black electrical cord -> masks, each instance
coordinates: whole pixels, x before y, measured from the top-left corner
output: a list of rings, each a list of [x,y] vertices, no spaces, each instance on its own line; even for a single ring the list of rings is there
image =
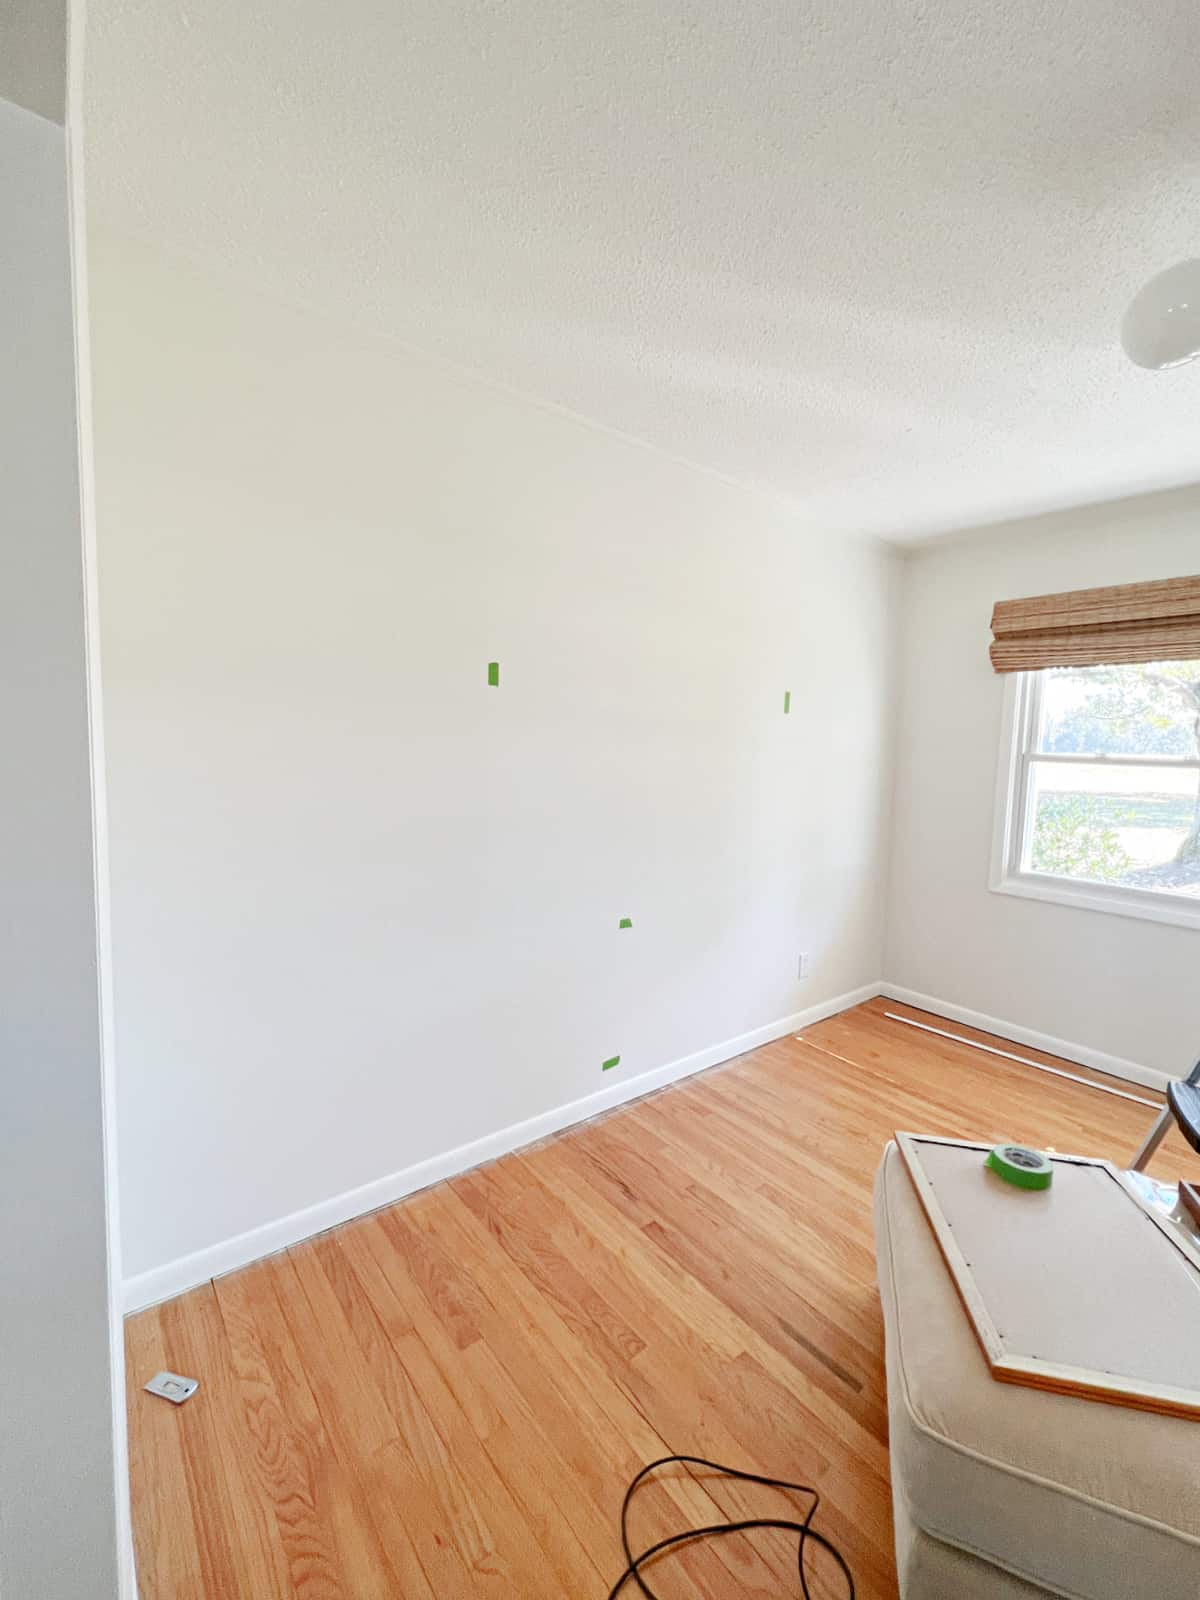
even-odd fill
[[[633,1581],[647,1600],[660,1600],[642,1577],[641,1568],[662,1552],[690,1541],[759,1529],[781,1529],[799,1534],[797,1557],[802,1600],[812,1600],[805,1568],[805,1553],[809,1540],[829,1552],[836,1562],[847,1582],[849,1600],[855,1600],[855,1585],[849,1566],[839,1550],[829,1539],[810,1526],[820,1502],[819,1493],[810,1486],[772,1478],[736,1469],[702,1458],[684,1455],[671,1455],[654,1461],[639,1471],[626,1490],[621,1510],[621,1538],[627,1566],[609,1593],[608,1600],[617,1600],[628,1582]],[[701,1467],[733,1479],[810,1495],[813,1501],[801,1522],[775,1518],[759,1518],[721,1523],[688,1530],[662,1539],[638,1556],[633,1555],[628,1532],[629,1509],[637,1488],[658,1468],[673,1464]]]

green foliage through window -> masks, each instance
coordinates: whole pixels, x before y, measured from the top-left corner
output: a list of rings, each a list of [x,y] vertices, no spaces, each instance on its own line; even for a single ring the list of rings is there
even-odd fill
[[[1048,794],[1043,796],[1037,810],[1033,832],[1030,865],[1035,872],[1100,882],[1120,882],[1130,871],[1134,863],[1122,846],[1114,823],[1133,819],[1126,807],[1124,816],[1111,797],[1070,794]]]

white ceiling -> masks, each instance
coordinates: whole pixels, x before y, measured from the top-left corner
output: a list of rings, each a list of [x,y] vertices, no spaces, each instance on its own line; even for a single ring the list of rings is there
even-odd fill
[[[50,120],[63,123],[66,108],[67,12],[66,0],[0,0],[0,95]]]
[[[1115,341],[1121,309],[1145,276],[1200,249],[1200,13],[1194,0],[762,0],[516,0],[90,0],[88,64],[91,212],[271,289],[447,358],[721,473],[789,498],[815,526],[902,538],[1200,478],[1200,365],[1151,376],[1126,363]]]

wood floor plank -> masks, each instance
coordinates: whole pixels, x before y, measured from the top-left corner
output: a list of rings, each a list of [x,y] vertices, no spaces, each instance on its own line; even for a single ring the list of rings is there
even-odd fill
[[[295,1401],[310,1443],[335,1464],[343,1486],[335,1505],[339,1516],[334,1529],[340,1550],[360,1569],[347,1574],[346,1585],[351,1595],[391,1592],[389,1586],[424,1597],[438,1592],[416,1552],[402,1519],[408,1481],[403,1471],[402,1439],[334,1298],[319,1271],[309,1245],[263,1263],[270,1288],[257,1312],[278,1369]]]
[[[880,1437],[884,1438],[884,1411],[873,1401],[863,1375],[870,1355],[843,1321],[834,1320],[820,1304],[822,1283],[813,1280],[811,1255],[798,1273],[788,1273],[788,1244],[771,1234],[755,1231],[753,1214],[742,1196],[732,1205],[696,1176],[681,1168],[663,1144],[649,1143],[644,1152],[614,1122],[605,1131],[610,1161],[653,1202],[658,1215],[644,1225],[647,1235],[709,1289],[720,1296],[765,1339],[796,1362],[810,1380],[827,1388],[837,1401]],[[687,1224],[696,1209],[709,1223],[702,1235]]]
[[[514,1578],[493,1528],[509,1524],[514,1511],[502,1481],[483,1463],[467,1424],[460,1424],[445,1396],[436,1392],[414,1350],[420,1339],[414,1327],[376,1310],[375,1301],[360,1277],[344,1234],[315,1241],[308,1259],[322,1267],[397,1430],[397,1441],[392,1448],[408,1484],[401,1516],[435,1592],[446,1593],[451,1584],[469,1581],[478,1593],[511,1594]],[[370,1220],[347,1231],[360,1237],[375,1224]],[[314,1310],[321,1316],[319,1298],[313,1298]],[[431,1409],[438,1413],[439,1425],[433,1424]],[[463,1450],[469,1438],[473,1448]]]
[[[743,1167],[723,1142],[675,1111],[669,1097],[657,1097],[645,1106],[646,1121],[676,1163],[685,1162],[695,1183],[703,1183],[712,1193],[721,1215],[754,1245],[767,1252],[774,1269],[798,1290],[819,1288],[823,1305],[837,1297],[842,1327],[852,1332],[873,1370],[878,1341],[878,1318],[873,1310],[859,1315],[839,1297],[846,1280],[846,1254],[830,1240],[822,1209],[809,1207],[801,1225],[757,1185],[746,1185]]]
[[[694,1368],[713,1367],[712,1356],[722,1354],[733,1360],[748,1350],[764,1374],[764,1382],[780,1385],[790,1400],[806,1404],[812,1416],[811,1436],[820,1448],[823,1434],[855,1451],[860,1467],[873,1463],[877,1472],[886,1472],[885,1454],[879,1442],[869,1436],[837,1400],[827,1403],[817,1387],[812,1386],[795,1361],[782,1357],[766,1344],[722,1296],[660,1246],[653,1253],[646,1248],[628,1262],[628,1270],[642,1281],[640,1296],[665,1338],[672,1359],[687,1359]],[[626,1205],[626,1186],[604,1166],[609,1154],[593,1140],[587,1145],[585,1158],[593,1183],[620,1208]],[[658,1220],[653,1216],[640,1229],[646,1243],[659,1243],[654,1232]],[[736,1408],[730,1407],[727,1424],[734,1437],[743,1422]],[[639,1200],[628,1207],[631,1221],[642,1218],[644,1204]],[[667,1260],[676,1270],[670,1275],[664,1271]]]
[[[185,1374],[205,1373],[203,1386],[179,1413],[193,1516],[198,1531],[205,1594],[294,1594],[288,1560],[270,1504],[241,1449],[240,1431],[231,1425],[237,1411],[234,1374],[223,1321],[211,1283],[160,1309],[172,1369]]]
[[[278,1393],[254,1313],[257,1295],[262,1293],[261,1274],[253,1269],[214,1285],[229,1347],[239,1405],[244,1458],[253,1466],[261,1492],[270,1504],[286,1559],[292,1592],[309,1600],[340,1600],[339,1559],[326,1508],[328,1494],[337,1492],[338,1482],[331,1483],[318,1440],[315,1446]]]
[[[598,1581],[598,1572],[589,1553],[603,1534],[595,1506],[580,1490],[577,1475],[566,1470],[543,1423],[553,1404],[544,1387],[536,1412],[524,1406],[504,1374],[489,1359],[484,1340],[497,1335],[495,1308],[481,1296],[474,1294],[476,1325],[480,1335],[464,1352],[457,1352],[451,1333],[417,1284],[401,1273],[392,1278],[397,1295],[402,1296],[420,1337],[422,1350],[410,1352],[413,1360],[421,1360],[421,1390],[443,1396],[437,1411],[455,1428],[455,1444],[468,1453],[482,1442],[484,1455],[502,1476],[524,1509],[539,1546],[551,1567],[570,1576],[572,1584]],[[414,1228],[408,1217],[392,1212],[377,1218],[378,1230],[371,1239],[378,1249],[390,1245],[394,1259],[404,1260]],[[455,1264],[444,1242],[428,1237],[424,1247],[440,1257],[438,1277],[442,1285],[458,1277],[456,1297],[465,1297],[471,1276]],[[470,1416],[483,1420],[483,1430],[474,1429],[474,1441],[457,1426],[459,1416],[468,1428]]]
[[[586,1491],[610,1531],[619,1508],[618,1486],[624,1487],[644,1464],[671,1452],[672,1446],[654,1429],[626,1390],[578,1337],[512,1261],[505,1271],[497,1261],[490,1236],[464,1203],[460,1212],[443,1207],[440,1224],[464,1261],[479,1261],[496,1312],[484,1327],[485,1351],[473,1360],[492,1355],[548,1433],[561,1468],[558,1481],[576,1495]],[[685,1474],[669,1479],[639,1502],[638,1512],[648,1545],[680,1528],[680,1510],[695,1526],[720,1519],[719,1508]],[[752,1552],[726,1547],[716,1550],[716,1560],[740,1586],[734,1592],[753,1597],[772,1574]],[[691,1576],[705,1560],[688,1552],[682,1564]],[[773,1600],[778,1588],[766,1590]]]
[[[642,1380],[624,1365],[641,1355],[645,1347],[640,1338],[634,1348],[610,1340],[612,1313],[606,1306],[592,1323],[581,1306],[573,1277],[561,1294],[546,1291],[561,1260],[550,1247],[545,1226],[528,1207],[537,1195],[521,1187],[515,1205],[525,1208],[520,1244],[492,1210],[484,1210],[517,1270],[553,1309],[559,1325],[560,1348],[570,1349],[573,1368],[586,1356],[595,1361],[590,1384],[569,1387],[561,1405],[555,1407],[545,1388],[545,1347],[540,1348],[532,1372],[518,1345],[499,1328],[491,1332],[498,1365],[513,1370],[542,1421],[553,1415],[553,1449],[570,1467],[563,1481],[590,1494],[593,1545],[609,1542],[614,1512],[613,1482],[628,1481],[645,1461],[670,1452],[668,1446],[648,1427],[642,1409],[629,1403],[630,1394]],[[707,1552],[684,1552],[677,1581],[680,1596],[692,1594],[684,1579],[697,1583],[701,1596],[709,1592],[700,1574],[713,1566]],[[651,1455],[632,1460],[628,1450],[629,1427],[648,1432]],[[613,1427],[600,1400],[604,1396],[624,1402],[622,1420]],[[737,1559],[718,1551],[717,1560],[731,1571],[738,1571]]]
[[[129,1379],[128,1408],[131,1496],[136,1555],[142,1600],[204,1600],[203,1565],[200,1549],[201,1532],[193,1519],[184,1453],[181,1409],[145,1393],[140,1386],[161,1370],[171,1370],[168,1358],[169,1347],[162,1330],[161,1308],[153,1308],[126,1323],[126,1356]]]
[[[347,1600],[394,1580],[382,1553],[374,1524],[363,1505],[357,1477],[341,1460],[328,1433],[275,1292],[275,1261],[270,1261],[218,1281],[216,1288],[242,1393],[248,1441],[267,1493],[271,1496],[298,1600]]]
[[[817,1523],[848,1555],[862,1600],[896,1600],[888,1475],[882,1327],[875,1281],[870,1189],[882,1147],[898,1127],[1127,1159],[1150,1125],[1151,1110],[893,1022],[885,1011],[921,1014],[880,999],[860,1006],[534,1148],[513,1154],[128,1322],[133,1516],[143,1600],[458,1600],[462,1599],[603,1600],[621,1565],[617,1520],[625,1485],[645,1462],[678,1450],[817,1485],[824,1497]],[[676,1600],[775,1600],[798,1591],[794,1541],[759,1535],[692,1548],[659,1567],[659,1586]],[[687,1527],[744,1515],[804,1515],[804,1499],[674,1469],[635,1504],[635,1536],[647,1543]],[[140,1382],[165,1365],[199,1376],[200,1394],[179,1410],[140,1393]],[[1200,1159],[1172,1134],[1151,1168],[1160,1178],[1200,1177]],[[813,1600],[844,1600],[829,1563],[811,1577]]]
[[[828,1479],[835,1448],[854,1461],[856,1470],[843,1489],[852,1514],[863,1508],[858,1499],[863,1475],[871,1470],[861,1448],[851,1448],[855,1429],[840,1406],[824,1417],[792,1361],[780,1359],[704,1285],[668,1257],[646,1251],[644,1230],[639,1251],[626,1259],[626,1272],[639,1279],[635,1296],[655,1325],[646,1353],[632,1364],[626,1380],[631,1393],[675,1449],[691,1450],[771,1475],[781,1475],[779,1461],[789,1462],[783,1475],[809,1481]],[[761,1511],[762,1492],[721,1483],[712,1490],[727,1515],[749,1516]],[[561,1167],[571,1161],[576,1146],[565,1140],[556,1149],[556,1187],[571,1187]],[[684,1368],[691,1373],[690,1387],[681,1394],[669,1375]],[[882,1449],[867,1439],[868,1454],[875,1454],[877,1476],[884,1473]],[[595,1216],[577,1187],[572,1194],[572,1207]],[[619,1277],[609,1276],[610,1292],[620,1295]],[[592,1257],[588,1273],[604,1271]],[[775,1429],[779,1418],[789,1418],[785,1431]]]
[[[628,1378],[631,1393],[675,1449],[700,1454],[769,1475],[822,1483],[843,1500],[853,1537],[853,1518],[874,1513],[886,1474],[884,1451],[836,1404],[821,1415],[821,1398],[794,1364],[758,1339],[753,1330],[667,1253],[648,1249],[649,1238],[644,1228],[636,1235],[640,1247],[624,1257],[630,1292],[654,1322],[654,1335]],[[565,1142],[555,1150],[555,1187],[570,1193],[572,1206],[602,1230],[591,1189],[569,1170],[573,1149]],[[761,1515],[762,1491],[721,1483],[710,1490],[727,1516]],[[683,1389],[670,1376],[683,1369],[690,1375]],[[870,1540],[864,1542],[863,1561],[874,1559]],[[639,1213],[620,1219],[629,1228]],[[620,1185],[613,1185],[611,1195],[624,1197]],[[795,1577],[785,1572],[782,1579],[791,1585]]]

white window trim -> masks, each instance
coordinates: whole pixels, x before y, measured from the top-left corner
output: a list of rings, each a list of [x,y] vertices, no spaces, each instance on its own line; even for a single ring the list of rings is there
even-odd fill
[[[1011,673],[1006,677],[996,795],[990,889],[995,892],[1139,919],[1200,929],[1200,900],[1104,884],[1089,884],[1046,874],[1032,874],[1021,869],[1024,842],[1023,831],[1027,824],[1031,732],[1037,715],[1042,680],[1039,673]],[[1191,761],[1164,761],[1163,765],[1196,765]]]

